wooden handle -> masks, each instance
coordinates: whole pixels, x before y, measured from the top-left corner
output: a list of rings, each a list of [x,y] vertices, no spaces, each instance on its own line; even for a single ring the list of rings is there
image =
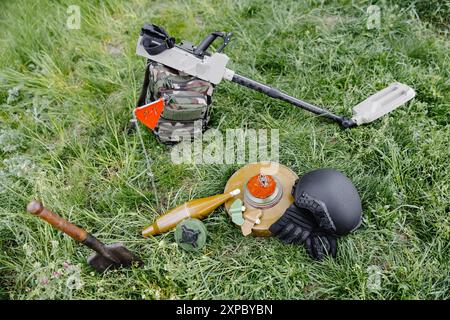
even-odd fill
[[[79,242],[83,242],[87,237],[88,233],[81,228],[69,222],[58,215],[43,207],[42,203],[34,200],[27,205],[27,211],[32,214],[37,216],[46,221],[53,226],[71,237],[75,240]]]

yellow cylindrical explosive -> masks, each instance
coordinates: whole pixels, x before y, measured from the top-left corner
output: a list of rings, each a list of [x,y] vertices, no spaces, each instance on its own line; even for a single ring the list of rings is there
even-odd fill
[[[236,189],[228,193],[221,194],[199,199],[195,199],[181,205],[167,212],[157,219],[154,223],[143,230],[141,234],[145,237],[157,235],[168,231],[174,228],[179,223],[185,219],[192,218],[203,219],[221,205],[231,198],[239,194],[241,189]]]

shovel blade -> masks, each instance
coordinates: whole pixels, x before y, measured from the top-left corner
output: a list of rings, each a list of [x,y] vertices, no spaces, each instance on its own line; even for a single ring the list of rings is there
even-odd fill
[[[354,107],[352,120],[358,125],[369,123],[390,112],[413,98],[416,94],[414,90],[408,86],[398,82],[396,82],[371,96]]]
[[[117,244],[105,245],[105,249],[115,258],[116,258],[117,262],[111,260],[96,252],[87,258],[87,262],[95,269],[100,272],[102,272],[109,268],[110,269],[116,269],[122,267],[129,267],[135,264],[139,266],[143,264],[142,260],[126,248],[120,243],[115,243]]]

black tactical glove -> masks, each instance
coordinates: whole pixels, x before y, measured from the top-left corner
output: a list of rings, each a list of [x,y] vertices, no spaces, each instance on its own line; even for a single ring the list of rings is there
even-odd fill
[[[327,255],[336,256],[336,252],[337,246],[336,237],[323,231],[310,212],[302,208],[300,208],[294,203],[286,210],[282,217],[273,224],[269,229],[269,231],[282,241],[289,244],[303,244],[305,247],[309,255],[314,259],[321,260]]]
[[[280,219],[270,226],[269,231],[281,240],[286,243],[291,244],[300,244],[304,242],[310,235],[313,230],[314,226],[313,218],[306,214],[302,214],[299,208],[293,203],[285,212]]]

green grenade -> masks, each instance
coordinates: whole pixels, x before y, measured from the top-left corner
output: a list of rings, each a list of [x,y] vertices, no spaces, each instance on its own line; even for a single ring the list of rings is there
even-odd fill
[[[175,239],[178,245],[183,249],[187,251],[197,251],[203,248],[206,242],[207,235],[207,231],[205,226],[200,220],[196,219],[186,219],[180,223],[176,226],[175,235]]]

